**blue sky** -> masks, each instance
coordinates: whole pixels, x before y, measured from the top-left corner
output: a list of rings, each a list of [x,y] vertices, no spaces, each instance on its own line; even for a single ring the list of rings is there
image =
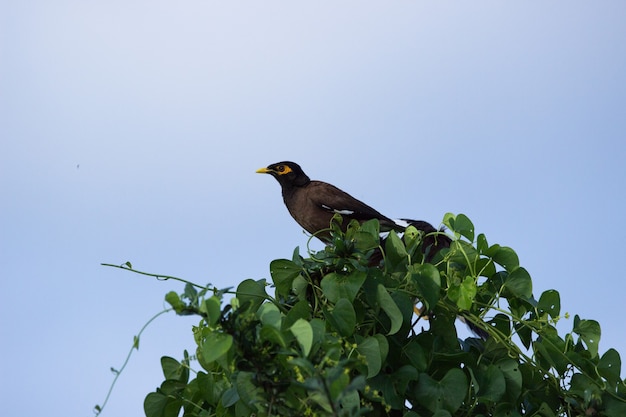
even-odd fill
[[[3,370],[1,397],[4,415],[90,416],[94,405],[102,402],[113,377],[108,367],[119,367],[142,324],[164,307],[163,296],[170,290],[182,292],[182,284],[157,281],[99,265],[131,261],[136,268],[226,287],[248,278],[267,278],[271,259],[290,257],[295,246],[305,247],[307,238],[285,210],[275,180],[254,173],[255,169],[284,159],[298,161],[312,178],[329,181],[392,217],[419,218],[438,224],[446,212],[466,213],[491,242],[514,247],[534,281],[535,295],[552,288],[561,292],[562,310],[601,322],[601,352],[613,347],[626,356],[622,313],[626,283],[620,268],[624,256],[626,152],[626,5],[623,1],[483,2],[372,1],[310,2],[27,1],[0,3],[0,204],[1,318]],[[140,416],[145,395],[162,382],[158,359],[163,355],[181,358],[183,349],[194,349],[191,328],[197,319],[170,315],[159,318],[146,332],[102,416]],[[562,330],[571,330],[572,319],[561,322]]]

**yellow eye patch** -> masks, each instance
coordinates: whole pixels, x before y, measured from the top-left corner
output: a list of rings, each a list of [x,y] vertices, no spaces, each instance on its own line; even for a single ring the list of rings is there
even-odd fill
[[[288,165],[278,165],[274,170],[274,172],[276,172],[280,175],[284,175],[289,173],[293,171],[292,170]]]
[[[292,169],[289,165],[284,164],[278,164],[274,165],[271,165],[266,168],[261,168],[255,171],[258,173],[273,174],[282,175],[288,174],[294,171]]]

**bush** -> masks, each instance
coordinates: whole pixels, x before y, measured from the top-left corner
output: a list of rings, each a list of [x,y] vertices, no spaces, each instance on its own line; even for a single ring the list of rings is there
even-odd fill
[[[339,228],[340,218],[331,225],[333,243],[322,250],[302,258],[297,248],[291,260],[281,259],[271,262],[270,270],[275,296],[266,293],[270,284],[263,280],[245,280],[238,285],[233,299],[225,300],[230,291],[195,287],[188,283],[183,294],[170,293],[165,297],[178,314],[198,314],[202,318],[192,331],[198,348],[192,358],[185,352],[182,362],[165,356],[161,363],[166,380],[144,399],[146,417],[177,417],[182,407],[184,417],[235,416],[386,416],[423,417],[474,416],[626,416],[626,383],[620,378],[621,360],[615,349],[599,355],[600,326],[597,322],[574,317],[572,332],[560,337],[554,325],[561,318],[559,293],[554,290],[543,291],[538,300],[533,298],[531,278],[511,248],[489,243],[483,234],[474,237],[474,226],[466,216],[447,214],[443,221],[453,235],[451,245],[432,256],[422,245],[423,236],[411,226],[401,238],[392,231],[381,243],[377,221],[349,224],[345,233]],[[455,322],[459,317],[484,337],[458,338]],[[203,370],[190,372],[190,360],[196,359]],[[383,261],[377,265],[372,259],[382,256]]]

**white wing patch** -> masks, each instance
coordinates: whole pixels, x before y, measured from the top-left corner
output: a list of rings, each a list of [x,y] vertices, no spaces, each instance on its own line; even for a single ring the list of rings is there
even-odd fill
[[[322,205],[322,208],[326,210],[331,211],[338,214],[343,215],[350,215],[354,214],[354,211],[350,210],[342,210],[334,209],[328,206],[324,205]]]
[[[406,221],[402,219],[392,219],[393,222],[397,225],[405,228],[409,226],[409,223]]]

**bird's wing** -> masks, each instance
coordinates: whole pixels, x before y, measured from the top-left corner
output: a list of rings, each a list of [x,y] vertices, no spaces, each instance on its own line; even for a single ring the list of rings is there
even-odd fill
[[[312,203],[326,211],[336,213],[348,218],[364,221],[375,218],[382,222],[392,222],[391,220],[376,210],[345,192],[332,185],[318,181],[312,181],[309,187],[310,188],[308,196]]]

